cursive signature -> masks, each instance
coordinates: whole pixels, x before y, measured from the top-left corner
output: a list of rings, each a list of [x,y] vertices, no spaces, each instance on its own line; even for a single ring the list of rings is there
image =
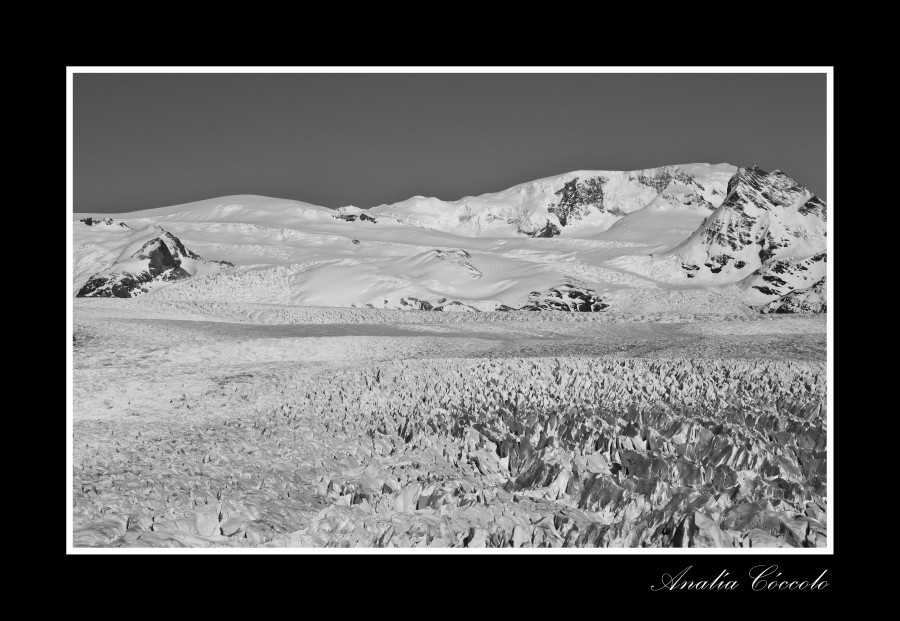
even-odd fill
[[[820,575],[813,580],[796,580],[785,577],[777,565],[756,565],[749,572],[750,588],[755,591],[772,591],[776,590],[801,591],[807,590],[811,591],[822,590],[828,587],[829,583],[823,579],[828,570],[824,570]],[[690,590],[705,591],[716,590],[729,591],[738,589],[741,582],[724,569],[712,580],[702,579],[695,579],[689,574],[694,567],[690,565],[674,575],[666,573],[661,576],[660,584],[651,585],[651,591],[673,590]]]

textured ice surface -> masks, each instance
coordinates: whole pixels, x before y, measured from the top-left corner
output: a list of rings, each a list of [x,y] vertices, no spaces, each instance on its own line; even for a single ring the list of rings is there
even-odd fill
[[[75,300],[74,542],[76,546],[455,546],[459,547],[658,546],[822,546],[826,543],[825,338],[823,318],[760,315],[754,320],[629,321],[574,321],[579,314],[535,313],[461,315],[479,321],[429,321],[440,312],[339,310],[371,315],[369,321],[260,324],[174,319],[136,300]],[[372,319],[390,315],[407,318],[406,324]],[[569,320],[541,321],[540,316],[561,316]]]

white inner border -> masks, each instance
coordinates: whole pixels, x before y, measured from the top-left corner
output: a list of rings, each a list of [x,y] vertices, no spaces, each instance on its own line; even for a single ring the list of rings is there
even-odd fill
[[[826,74],[827,83],[827,113],[826,120],[828,217],[827,222],[827,251],[829,258],[834,257],[833,212],[833,67],[477,67],[403,67],[67,67],[66,79],[67,231],[67,261],[66,283],[67,317],[66,345],[67,351],[67,466],[66,479],[67,553],[82,554],[257,554],[324,554],[546,554],[686,554],[716,554],[739,555],[771,554],[784,555],[834,554],[834,468],[833,449],[834,383],[833,379],[834,287],[833,260],[827,262],[826,366],[827,370],[827,548],[764,548],[756,549],[710,548],[495,548],[481,550],[462,548],[220,548],[74,548],[73,543],[73,437],[74,423],[73,400],[73,297],[71,293],[71,275],[73,271],[73,219],[74,210],[73,187],[73,83],[75,74],[108,73],[310,73],[511,73],[556,73],[560,74],[621,73],[774,73]]]

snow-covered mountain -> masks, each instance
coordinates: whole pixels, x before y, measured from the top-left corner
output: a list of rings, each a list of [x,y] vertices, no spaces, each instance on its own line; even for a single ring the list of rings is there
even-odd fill
[[[626,300],[659,300],[692,291],[744,307],[764,305],[816,284],[825,274],[825,204],[783,174],[727,165],[691,164],[632,171],[577,171],[521,184],[496,193],[450,201],[421,197],[366,210],[350,206],[335,210],[296,201],[254,196],[231,196],[170,207],[120,214],[76,214],[74,288],[79,296],[132,296],[150,292],[158,297],[304,305],[441,310],[563,310],[596,312],[615,308]],[[787,302],[781,308],[804,310],[815,304]]]
[[[687,277],[702,281],[713,281],[726,275],[737,278],[756,273],[764,277],[775,263],[787,264],[825,253],[826,247],[826,212],[824,203],[804,188],[778,170],[767,174],[756,166],[739,169],[729,182],[727,196],[722,203],[687,240],[662,254],[679,256]]]
[[[710,212],[724,197],[728,180],[736,169],[728,164],[713,165],[692,165],[668,166],[636,171],[577,171],[524,183],[500,192],[448,201],[418,196],[390,205],[382,205],[369,210],[372,215],[389,217],[419,227],[468,236],[502,236],[525,235],[535,237],[553,237],[569,231],[588,230],[592,232],[604,231],[627,215],[649,206],[664,207],[691,207],[702,212]]]
[[[148,226],[135,234],[113,264],[95,274],[78,290],[77,297],[132,297],[148,292],[161,285],[234,266],[228,261],[206,261],[183,245],[179,239],[158,226]],[[102,224],[109,227],[119,226],[132,230],[127,224],[108,219]],[[93,225],[89,218],[83,223],[89,226]]]
[[[615,264],[640,274],[674,284],[689,284],[698,286],[736,284],[743,290],[751,304],[762,305],[794,290],[810,287],[824,276],[826,271],[827,229],[826,204],[779,170],[767,173],[754,166],[740,169],[729,180],[725,198],[686,239],[669,247],[662,247],[646,256],[621,257]]]

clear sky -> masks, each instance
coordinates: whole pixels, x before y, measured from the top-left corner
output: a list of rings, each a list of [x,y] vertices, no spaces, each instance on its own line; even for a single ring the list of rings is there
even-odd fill
[[[74,206],[76,212],[126,212],[236,194],[258,194],[334,207],[349,205],[370,207],[421,195],[449,200],[500,190],[523,182],[573,170],[631,170],[668,164],[706,162],[779,169],[826,200],[826,75],[820,74],[74,74]]]

